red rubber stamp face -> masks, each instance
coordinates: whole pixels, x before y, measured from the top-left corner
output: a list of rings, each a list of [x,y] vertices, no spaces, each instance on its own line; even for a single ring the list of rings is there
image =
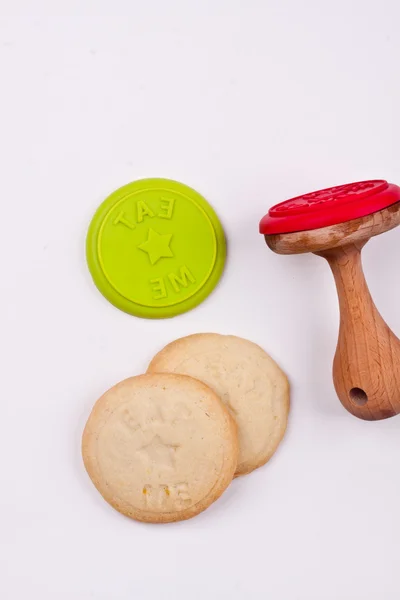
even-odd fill
[[[400,188],[383,180],[370,180],[337,186],[299,196],[276,205],[271,208],[268,213],[260,222],[260,233],[268,235],[282,233],[287,233],[315,229],[344,222],[365,216],[400,201]]]
[[[325,209],[329,205],[335,204],[336,206],[350,202],[353,200],[362,198],[387,188],[388,186],[387,182],[380,180],[375,180],[337,186],[314,192],[297,197],[277,205],[270,210],[270,216],[280,216],[286,214],[301,214],[306,212],[309,208],[313,210]]]

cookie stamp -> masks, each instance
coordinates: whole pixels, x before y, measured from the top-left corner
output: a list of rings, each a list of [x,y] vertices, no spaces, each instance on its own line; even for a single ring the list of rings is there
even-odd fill
[[[274,206],[261,220],[259,228],[269,248],[275,252],[284,255],[311,252],[326,259],[331,269],[336,285],[339,303],[340,319],[337,347],[333,362],[333,382],[339,399],[344,407],[353,415],[364,420],[380,420],[400,414],[400,340],[390,329],[376,307],[368,287],[362,268],[362,249],[371,238],[397,227],[400,223],[400,187],[383,180],[368,180],[320,190],[291,199]]]
[[[226,253],[225,237],[220,221],[212,208],[202,196],[184,184],[164,179],[146,179],[133,182],[117,190],[102,203],[93,218],[88,231],[86,250],[88,266],[94,281],[101,293],[113,304],[125,312],[144,318],[162,318],[175,316],[195,307],[207,297],[218,283],[224,268]]]

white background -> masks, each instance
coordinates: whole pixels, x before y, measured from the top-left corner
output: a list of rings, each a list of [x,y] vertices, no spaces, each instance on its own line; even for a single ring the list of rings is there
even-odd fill
[[[0,473],[0,599],[5,600],[259,600],[398,600],[400,593],[399,563],[400,545],[400,417],[370,424],[347,414],[336,397],[330,376],[339,323],[334,283],[325,261],[312,255],[285,257],[271,253],[258,233],[258,221],[273,203],[303,192],[365,178],[384,178],[400,184],[400,5],[398,0],[224,0],[44,1],[0,3],[0,265],[0,362],[1,366]],[[81,433],[93,403],[111,384],[143,370],[154,353],[172,339],[201,330],[237,334],[260,343],[288,372],[292,385],[292,408],[287,436],[269,465],[235,482],[214,506],[191,521],[165,526],[146,526],[122,517],[101,499],[84,472],[80,455]],[[95,209],[110,192],[131,180],[149,176],[175,178],[199,190],[217,210],[229,240],[229,256],[223,280],[211,297],[193,311],[171,320],[143,321],[116,310],[97,292],[86,269],[84,247],[86,230]],[[400,230],[373,239],[364,251],[365,271],[377,305],[392,328],[400,333]]]

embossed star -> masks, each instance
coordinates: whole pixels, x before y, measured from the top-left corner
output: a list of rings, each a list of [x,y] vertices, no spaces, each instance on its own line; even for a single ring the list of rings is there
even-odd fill
[[[153,229],[149,228],[147,241],[144,242],[138,246],[139,249],[147,253],[149,257],[151,265],[155,265],[160,258],[167,257],[173,257],[173,254],[169,246],[171,242],[172,234],[159,234],[155,231]]]
[[[165,444],[159,435],[156,435],[148,444],[140,448],[138,451],[144,454],[150,461],[155,463],[159,466],[171,468],[175,468],[175,455],[179,446],[175,445]]]

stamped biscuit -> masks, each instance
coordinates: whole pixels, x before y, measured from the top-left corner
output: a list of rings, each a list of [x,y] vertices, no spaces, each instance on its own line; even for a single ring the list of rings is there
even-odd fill
[[[236,475],[248,473],[266,463],[274,453],[285,433],[289,409],[289,384],[286,375],[266,352],[256,344],[242,338],[208,333],[192,335],[175,341],[168,345],[155,356],[148,368],[148,372],[169,372],[189,375],[202,381],[212,388],[223,401],[237,422],[239,439],[239,457]]]
[[[187,519],[203,511],[222,494],[234,476],[238,455],[238,445],[236,424],[219,398],[208,386],[190,377],[172,374],[147,374],[124,380],[106,392],[96,403],[85,427],[82,443],[82,454],[86,469],[95,486],[107,502],[120,512],[139,521],[163,523]]]

